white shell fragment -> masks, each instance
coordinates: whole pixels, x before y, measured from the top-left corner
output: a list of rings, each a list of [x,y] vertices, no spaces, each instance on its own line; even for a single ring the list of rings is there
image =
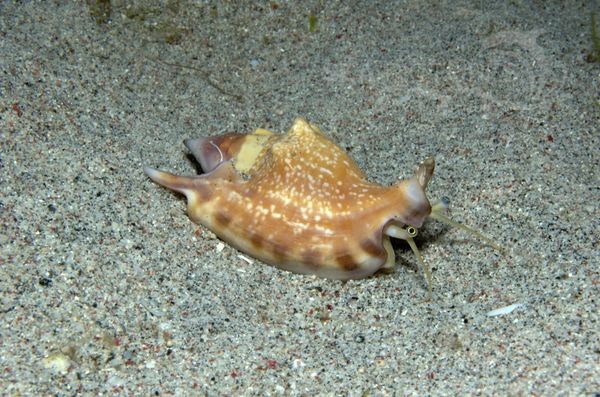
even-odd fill
[[[47,368],[56,373],[64,375],[68,373],[70,367],[71,367],[72,363],[69,357],[65,354],[58,352],[60,353],[55,353],[50,355],[43,360],[43,365]]]
[[[249,264],[252,265],[253,263],[253,261],[249,258],[245,256],[240,254],[241,255],[237,255],[237,257],[245,261]]]
[[[511,312],[520,307],[524,307],[524,304],[516,303],[514,304],[495,309],[488,312],[486,316],[491,317],[499,316],[511,313]]]

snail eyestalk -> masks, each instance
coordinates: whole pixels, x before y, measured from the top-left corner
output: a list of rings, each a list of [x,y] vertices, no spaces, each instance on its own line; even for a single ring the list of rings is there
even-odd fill
[[[448,206],[448,200],[444,198],[433,205],[430,217],[448,225],[461,229],[466,232],[482,240],[495,249],[503,253],[506,252],[504,248],[499,245],[495,241],[488,237],[484,235],[480,232],[472,228],[455,221],[447,217],[444,213]]]
[[[413,239],[418,233],[418,231],[415,227],[409,226],[402,228],[398,226],[394,225],[389,225],[385,232],[389,236],[407,241],[412,250],[416,257],[422,269],[425,276],[428,288],[428,299],[426,300],[431,300],[432,294],[432,277],[430,269],[416,245]]]

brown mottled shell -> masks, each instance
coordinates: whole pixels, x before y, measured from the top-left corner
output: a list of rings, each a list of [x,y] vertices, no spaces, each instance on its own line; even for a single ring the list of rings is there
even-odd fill
[[[248,174],[260,153],[280,137],[270,131],[263,129],[257,129],[251,134],[241,134],[231,133],[213,137],[184,140],[184,142],[199,162],[204,172],[210,172],[223,162],[231,160],[235,168],[239,173]]]
[[[325,137],[318,128],[301,119],[297,119],[287,134],[275,135],[266,130],[257,130],[254,134],[207,138],[186,142],[205,170],[210,173],[194,177],[182,177],[149,169],[145,171],[157,183],[185,194],[188,200],[188,212],[192,220],[209,228],[221,238],[245,253],[266,262],[294,272],[315,274],[324,277],[340,279],[362,278],[393,262],[393,253],[383,229],[390,224],[420,226],[432,210],[423,190],[433,171],[433,165],[414,177],[389,188],[369,182],[353,160],[340,148]],[[240,178],[241,173],[247,175],[246,179]]]

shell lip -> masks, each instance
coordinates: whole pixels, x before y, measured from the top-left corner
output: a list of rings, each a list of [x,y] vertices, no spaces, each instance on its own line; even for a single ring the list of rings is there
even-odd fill
[[[432,208],[430,203],[426,196],[424,189],[417,178],[414,177],[410,179],[402,181],[399,186],[402,194],[403,204],[400,211],[395,218],[405,225],[409,225],[417,228],[421,227],[426,218],[431,214]]]

